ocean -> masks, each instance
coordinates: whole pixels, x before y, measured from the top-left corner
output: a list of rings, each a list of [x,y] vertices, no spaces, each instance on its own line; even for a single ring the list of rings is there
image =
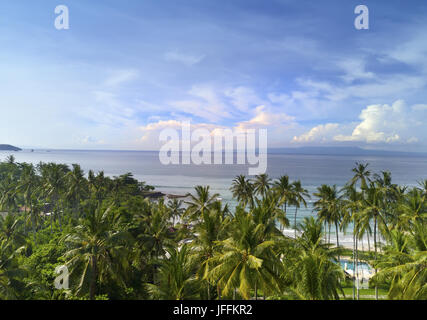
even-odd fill
[[[201,185],[209,185],[213,193],[219,193],[221,198],[233,208],[236,204],[229,189],[234,177],[240,174],[248,175],[248,167],[244,165],[161,165],[158,152],[132,151],[118,151],[36,150],[32,152],[28,151],[14,152],[0,152],[0,159],[4,160],[8,155],[13,154],[18,162],[26,162],[36,164],[40,162],[49,162],[64,163],[70,165],[74,163],[80,164],[86,173],[90,168],[96,172],[102,170],[108,176],[117,176],[129,172],[137,179],[155,187],[159,191],[170,194],[183,195],[193,191],[194,186]],[[427,179],[427,157],[421,156],[364,156],[334,155],[268,154],[268,173],[272,179],[287,174],[291,180],[301,180],[303,186],[312,194],[320,184],[336,185],[341,188],[353,175],[352,170],[356,162],[369,163],[369,170],[373,172],[390,171],[392,174],[393,182],[401,185],[414,186],[421,180]],[[308,208],[303,208],[298,211],[297,223],[307,216],[314,215],[312,211],[312,205],[315,200],[313,197],[308,203]],[[291,209],[288,218],[293,222],[293,209]]]

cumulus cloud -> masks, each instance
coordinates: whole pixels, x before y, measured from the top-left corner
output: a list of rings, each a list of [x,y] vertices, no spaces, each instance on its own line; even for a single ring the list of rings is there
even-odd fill
[[[409,110],[401,99],[390,105],[370,105],[362,111],[359,117],[361,121],[355,128],[351,135],[347,136],[343,135],[338,135],[333,138],[337,141],[361,141],[369,143],[385,143],[402,142],[409,139],[414,140],[412,136],[408,136],[414,133],[413,129],[416,125],[414,115],[410,108]]]
[[[255,115],[250,119],[246,121],[242,121],[229,125],[221,125],[217,124],[200,122],[201,123],[191,122],[191,130],[204,129],[208,131],[210,136],[222,135],[224,130],[228,129],[234,132],[245,131],[251,129],[268,129],[268,132],[271,141],[276,141],[275,137],[280,137],[283,142],[283,136],[279,132],[285,131],[295,125],[295,118],[283,113],[277,113],[270,111],[266,106],[262,105],[255,108]],[[170,119],[166,120],[158,120],[139,127],[142,136],[139,140],[139,143],[145,148],[151,148],[156,149],[160,147],[159,138],[160,132],[165,129],[176,129],[179,133],[182,128],[182,121],[175,119]],[[191,121],[188,119],[183,119],[183,121]]]
[[[293,142],[299,143],[314,142],[360,142],[370,144],[416,143],[424,141],[427,134],[427,130],[425,124],[427,120],[427,106],[420,104],[408,107],[403,100],[398,100],[391,105],[385,104],[370,105],[363,109],[359,117],[360,121],[353,125],[352,133],[346,133],[351,125],[347,125],[332,123],[317,126],[302,135],[294,137]]]
[[[338,131],[340,127],[340,125],[336,123],[330,123],[323,125],[319,125],[313,128],[309,131],[299,136],[295,136],[293,139],[294,144],[295,143],[318,142],[324,142],[331,139]]]
[[[255,109],[255,116],[251,119],[247,121],[243,121],[238,123],[236,128],[239,130],[253,129],[260,128],[267,128],[271,129],[280,126],[288,126],[293,124],[295,119],[294,117],[290,116],[285,113],[275,113],[267,110],[267,109],[263,104]]]

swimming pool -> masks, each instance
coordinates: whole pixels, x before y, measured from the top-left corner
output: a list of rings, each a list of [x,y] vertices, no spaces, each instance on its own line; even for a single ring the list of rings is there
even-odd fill
[[[354,268],[354,266],[353,261],[349,260],[340,260],[340,264],[343,269],[346,270],[353,270]],[[363,262],[358,262],[358,266],[359,272],[361,271],[365,271],[370,272],[372,269],[367,263]]]

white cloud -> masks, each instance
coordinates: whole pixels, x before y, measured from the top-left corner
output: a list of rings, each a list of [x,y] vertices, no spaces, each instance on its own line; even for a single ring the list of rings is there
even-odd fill
[[[245,112],[255,105],[258,105],[263,103],[261,99],[256,94],[253,89],[245,87],[240,86],[235,88],[227,89],[225,92],[225,96],[231,99],[231,103],[239,110]]]
[[[119,86],[120,85],[127,82],[134,80],[139,77],[139,72],[136,70],[129,69],[125,70],[120,70],[112,72],[109,77],[105,80],[105,85],[111,87]]]
[[[201,62],[205,57],[205,55],[198,55],[186,54],[179,52],[175,51],[171,51],[164,54],[164,58],[166,61],[177,62],[181,63],[188,66],[192,66]]]
[[[343,80],[347,82],[353,82],[354,80],[367,79],[373,79],[375,76],[375,74],[371,72],[366,71],[366,64],[364,60],[362,59],[346,59],[337,63],[338,67],[342,69],[345,73],[342,77]]]
[[[337,141],[363,141],[369,143],[390,143],[402,141],[400,136],[407,131],[412,121],[411,116],[402,100],[398,100],[392,105],[370,105],[362,111],[359,118],[362,120],[356,127],[350,136],[338,135],[334,138]]]
[[[232,116],[226,104],[222,100],[216,89],[208,85],[194,85],[187,93],[190,99],[167,102],[176,111],[182,112],[215,122],[225,118],[231,118]]]
[[[319,125],[313,128],[309,131],[299,136],[295,136],[292,141],[296,143],[317,142],[324,142],[331,139],[336,133],[337,135],[338,130],[340,127],[340,125],[336,123],[330,123],[323,125]]]
[[[424,110],[425,105],[416,105],[408,108],[403,100],[398,100],[391,105],[384,104],[370,105],[363,109],[359,117],[360,121],[353,125],[347,125],[332,123],[317,126],[302,135],[294,137],[293,142],[299,143],[316,142],[355,142],[371,144],[390,144],[397,143],[401,144],[414,143],[421,143],[426,141],[427,133],[427,126],[424,125],[427,120],[427,114]],[[350,133],[346,132],[353,127]]]
[[[284,113],[276,113],[267,111],[265,105],[260,105],[255,110],[255,116],[251,119],[247,121],[243,121],[238,123],[236,128],[239,130],[254,129],[261,128],[265,128],[272,129],[279,126],[288,126],[294,123],[295,118]]]

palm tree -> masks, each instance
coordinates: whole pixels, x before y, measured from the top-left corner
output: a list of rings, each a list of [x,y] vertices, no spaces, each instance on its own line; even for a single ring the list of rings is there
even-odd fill
[[[340,282],[344,277],[343,271],[336,262],[337,249],[329,249],[330,244],[322,242],[322,221],[314,219],[313,217],[304,217],[303,222],[298,225],[301,234],[294,243],[294,246],[290,246],[285,252],[286,259],[283,260],[285,271],[284,276],[290,284],[290,290],[293,295],[300,299],[318,300],[335,299],[339,299],[339,292],[343,293]]]
[[[112,221],[112,216],[109,208],[104,211],[98,208],[81,221],[82,223],[73,229],[71,233],[64,238],[65,243],[71,248],[65,253],[66,263],[71,269],[70,276],[74,274],[78,274],[79,282],[75,293],[80,294],[88,292],[91,300],[95,299],[95,295],[99,292],[99,286],[108,279],[112,279],[121,285],[125,286],[123,278],[126,273],[128,265],[126,253],[127,246],[125,245],[129,239],[128,232],[116,229]]]
[[[389,234],[390,240],[390,244],[384,248],[384,253],[376,263],[375,267],[381,269],[374,278],[375,282],[387,280],[391,282],[390,289],[388,295],[390,299],[409,300],[427,300],[427,270],[426,266],[427,262],[427,234],[425,226],[417,223],[414,229],[415,234],[411,235],[406,234],[398,230],[392,230]],[[423,241],[418,241],[418,239],[423,239]]]
[[[19,292],[18,288],[23,287],[22,279],[25,275],[25,271],[22,269],[20,267],[16,260],[16,256],[20,254],[25,247],[22,247],[15,249],[11,241],[4,239],[0,241],[0,299],[19,299]]]
[[[237,199],[240,204],[244,207],[245,207],[249,204],[251,208],[254,204],[254,187],[250,180],[248,180],[245,176],[241,175],[240,175],[233,179],[232,185],[230,189],[232,191],[233,197]]]
[[[196,299],[199,291],[199,282],[194,274],[195,266],[194,262],[191,258],[191,253],[189,247],[184,244],[181,248],[175,247],[167,250],[168,258],[159,260],[159,282],[157,285],[153,284],[147,284],[148,290],[154,299],[179,300]]]
[[[98,172],[96,176],[92,170],[89,170],[88,175],[88,186],[90,194],[98,203],[99,206],[106,196],[109,185],[109,180],[105,176],[103,171]]]
[[[271,180],[268,176],[267,174],[260,174],[262,175],[257,175],[254,180],[253,183],[255,194],[265,197],[265,196],[270,188],[271,184]]]
[[[87,182],[84,176],[84,172],[78,164],[73,164],[72,167],[73,167],[71,171],[67,173],[65,177],[67,190],[66,194],[66,198],[71,205],[75,215],[79,210],[80,202],[86,195],[88,191],[87,188]]]
[[[212,281],[218,281],[218,287],[222,290],[222,294],[227,296],[233,291],[238,288],[239,294],[245,299],[250,299],[252,289],[254,290],[256,300],[258,296],[258,288],[261,288],[265,293],[280,292],[280,280],[277,274],[280,274],[281,266],[280,260],[273,250],[275,243],[272,239],[263,241],[264,233],[262,227],[254,223],[251,215],[246,213],[242,209],[238,209],[233,220],[233,226],[231,234],[229,238],[218,242],[218,250],[214,257],[210,259],[212,264],[216,266],[209,271],[208,278]]]
[[[396,226],[403,229],[410,230],[411,229],[411,225],[419,221],[425,220],[427,216],[427,210],[426,201],[420,190],[416,188],[411,189],[402,200],[398,206],[398,212],[400,212],[397,220],[398,226]]]
[[[294,224],[295,228],[295,237],[296,239],[297,211],[301,204],[303,204],[305,208],[307,207],[307,203],[305,199],[306,198],[310,198],[310,196],[308,192],[308,190],[304,189],[301,184],[301,181],[297,180],[299,181],[295,181],[292,183],[293,203],[295,206]]]
[[[264,198],[260,199],[256,199],[255,206],[248,212],[252,217],[254,223],[258,225],[261,230],[260,234],[263,234],[262,240],[267,240],[275,238],[279,238],[283,237],[283,233],[277,228],[277,221],[283,226],[288,226],[289,222],[284,211],[280,207],[279,196],[275,193],[271,193],[269,192]]]
[[[18,218],[14,215],[9,213],[5,216],[0,215],[0,241],[5,241],[13,245],[13,247],[17,247],[22,246],[25,242],[25,235],[21,231],[22,220]]]
[[[188,205],[187,212],[184,214],[189,217],[190,221],[197,221],[203,215],[204,211],[209,209],[214,203],[218,201],[219,195],[220,194],[216,193],[211,195],[209,189],[211,188],[208,186],[195,186],[196,195],[188,194],[191,200],[184,202]]]
[[[207,287],[207,297],[209,301],[211,294],[210,290],[211,286],[208,278],[207,277],[212,266],[210,259],[214,256],[215,249],[217,240],[218,241],[224,240],[227,235],[228,227],[231,218],[229,215],[227,207],[221,209],[221,204],[216,205],[209,210],[204,211],[204,214],[200,222],[195,225],[194,230],[194,236],[190,245],[193,254],[200,267],[199,268],[197,274],[199,279],[205,280]]]
[[[366,196],[363,201],[363,210],[361,211],[362,219],[368,223],[372,218],[374,221],[374,230],[373,228],[374,238],[375,262],[377,261],[377,249],[378,245],[377,241],[378,225],[379,223],[388,231],[385,217],[382,210],[383,206],[383,189],[377,188],[374,183],[371,182],[369,187],[365,191]],[[378,288],[377,283],[375,287],[376,298],[378,301]],[[378,272],[377,268],[375,268],[375,274]]]
[[[305,251],[315,250],[320,249],[327,250],[330,246],[330,244],[323,242],[322,238],[323,234],[322,221],[313,217],[304,217],[302,223],[298,224],[297,228],[300,232],[300,236],[296,239],[299,246]]]
[[[29,165],[23,165],[23,169],[17,188],[18,192],[22,192],[23,194],[25,206],[24,209],[24,215],[29,211],[30,217],[33,218],[33,197],[36,190],[37,184],[37,178],[34,166],[31,164]],[[35,222],[36,221],[32,220],[33,234],[35,240],[35,232],[36,234],[35,226]],[[24,217],[25,222],[24,229],[26,228],[26,217]]]
[[[289,177],[286,175],[279,177],[279,179],[273,182],[273,189],[275,193],[277,193],[280,197],[280,203],[283,207],[284,212],[286,215],[287,211],[287,207],[294,199],[294,194],[293,189],[294,185],[289,181]],[[284,227],[283,224],[281,230],[283,231]]]
[[[42,164],[40,169],[42,176],[43,184],[42,186],[45,197],[50,200],[53,205],[54,210],[53,215],[51,213],[51,233],[52,231],[52,222],[53,216],[58,217],[60,225],[60,229],[62,230],[61,214],[60,211],[61,210],[60,205],[61,197],[63,193],[65,186],[65,180],[64,178],[67,172],[68,168],[54,163],[47,164]]]
[[[329,227],[329,231],[328,232],[329,236],[327,241],[330,242],[330,227],[332,221],[331,200],[336,198],[336,189],[324,184],[317,188],[317,192],[314,193],[314,196],[318,198],[314,203],[314,209],[317,213],[319,220],[325,224],[325,235],[327,230],[326,225],[330,226]]]
[[[357,227],[358,225],[358,213],[360,209],[361,205],[361,193],[358,193],[355,186],[347,185],[343,189],[346,199],[343,200],[343,217],[342,226],[344,231],[349,223],[353,223],[353,300],[355,300],[357,294],[357,299],[359,299],[359,293],[358,270],[358,233],[359,231]]]
[[[173,226],[175,226],[175,219],[177,218],[180,220],[185,210],[183,207],[182,208],[184,202],[181,200],[177,200],[175,197],[173,200],[169,200],[168,204],[167,204],[170,211],[170,216],[173,220]]]
[[[0,208],[5,209],[10,213],[14,213],[18,211],[18,193],[16,187],[17,184],[12,174],[8,174],[5,178],[0,181]]]
[[[368,182],[370,182],[369,178],[371,174],[371,172],[367,169],[369,165],[369,163],[364,164],[358,163],[356,161],[356,167],[351,170],[354,172],[354,175],[350,182],[350,185],[354,185],[359,181],[360,181],[362,190],[366,190]]]
[[[344,278],[344,273],[340,266],[330,260],[329,256],[322,251],[316,250],[315,251],[303,252],[296,260],[293,267],[290,268],[295,276],[294,292],[299,299],[316,300],[327,300],[332,299],[339,300],[339,292],[344,294],[340,283]]]

